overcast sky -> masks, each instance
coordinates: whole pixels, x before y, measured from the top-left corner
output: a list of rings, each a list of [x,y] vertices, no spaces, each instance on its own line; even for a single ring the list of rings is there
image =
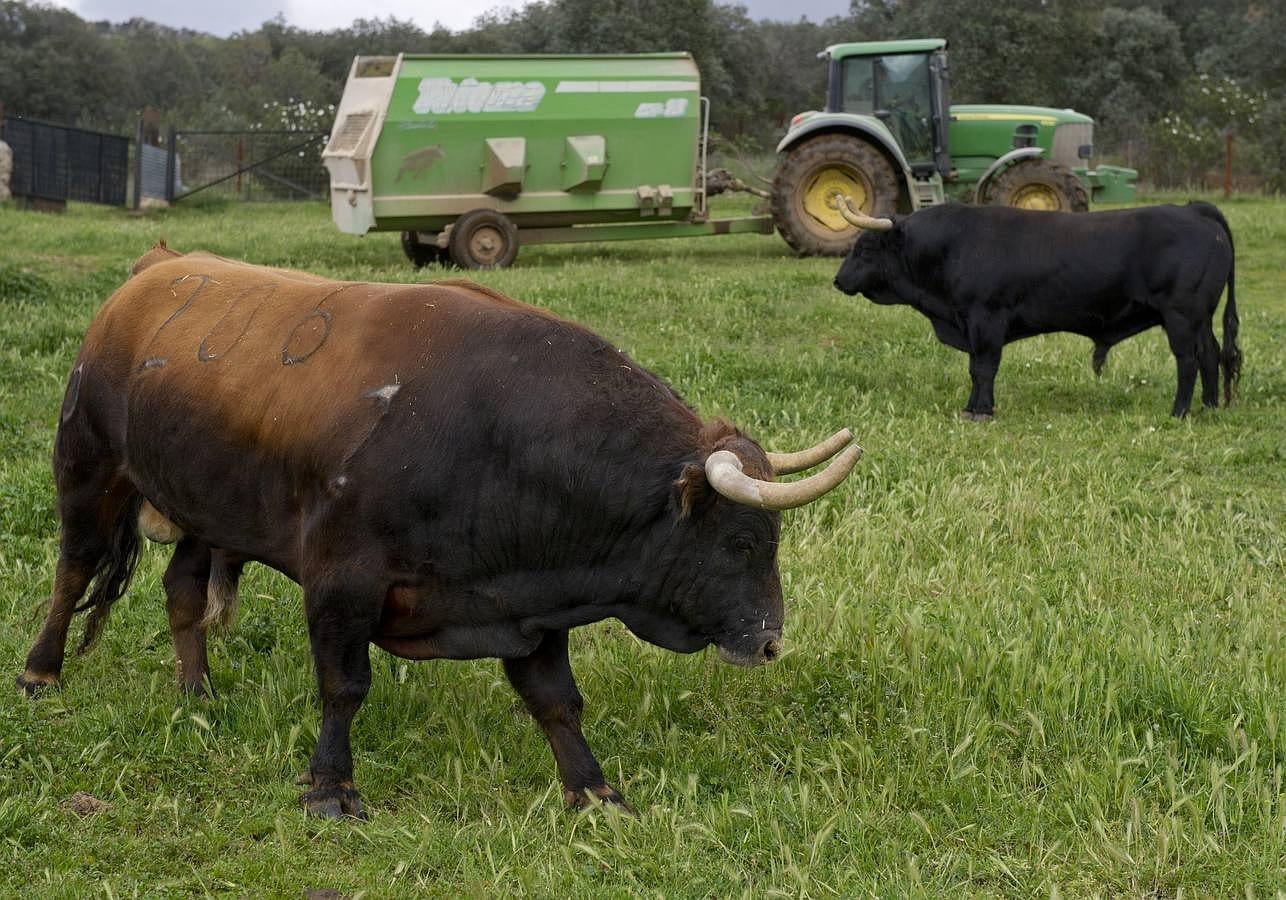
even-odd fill
[[[197,2],[190,0],[53,0],[89,21],[106,20],[117,22],[139,17],[173,27],[184,27],[223,36],[242,30],[253,30],[280,12],[291,25],[310,30],[326,30],[346,27],[356,18],[395,18],[413,21],[427,32],[438,22],[453,31],[467,30],[479,14],[490,9],[522,7],[522,0],[482,0],[476,3],[457,0],[367,0],[355,3],[350,0],[224,0]],[[804,17],[819,23],[831,16],[847,14],[850,0],[741,0],[752,18],[794,21]]]

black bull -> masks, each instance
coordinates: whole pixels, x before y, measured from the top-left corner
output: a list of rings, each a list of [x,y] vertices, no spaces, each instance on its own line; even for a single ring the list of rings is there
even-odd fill
[[[163,581],[181,686],[199,693],[208,683],[206,627],[228,610],[244,562],[266,563],[300,583],[322,705],[322,723],[302,802],[315,815],[361,814],[349,742],[350,724],[370,685],[369,643],[408,659],[502,657],[507,676],[550,741],[568,803],[623,802],[604,777],[580,730],[581,703],[567,655],[569,628],[615,616],[642,639],[685,653],[714,644],[725,661],[750,666],[779,654],[784,608],[776,561],[780,510],[812,501],[841,482],[861,454],[846,430],[808,452],[772,455],[723,420],[705,422],[668,386],[591,332],[466,281],[413,286],[337,282],[195,254],[182,256],[161,245],[137,263],[132,277],[104,305],[86,335],[65,394],[53,453],[61,545],[50,610],[17,683],[31,693],[58,681],[73,613],[89,609],[82,649],[90,645],[130,579],[139,548],[138,528],[154,539],[178,542]],[[775,473],[802,470],[834,456],[826,470],[794,482],[772,482]]]
[[[1232,235],[1223,215],[1209,203],[1195,203],[1083,214],[1038,212],[999,207],[939,206],[894,219],[864,217],[840,197],[840,210],[862,231],[835,278],[835,285],[848,295],[861,293],[878,304],[908,304],[928,317],[940,342],[969,353],[972,391],[962,415],[971,420],[986,420],[994,413],[993,387],[1004,344],[1035,335],[1065,330],[1094,339],[1093,366],[1098,373],[1112,345],[1158,324],[1164,329],[1177,362],[1178,381],[1172,415],[1183,416],[1189,411],[1198,370],[1201,376],[1203,404],[1217,407],[1220,366],[1225,378],[1225,402],[1229,402],[1240,371]],[[1212,329],[1212,319],[1225,284],[1228,290],[1222,352]]]

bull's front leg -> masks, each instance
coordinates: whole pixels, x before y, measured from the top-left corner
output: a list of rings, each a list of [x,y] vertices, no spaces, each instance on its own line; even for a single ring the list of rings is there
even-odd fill
[[[305,608],[322,706],[322,724],[307,776],[302,780],[312,787],[300,799],[308,814],[326,818],[336,818],[346,815],[365,819],[359,794],[354,785],[350,735],[351,722],[368,692],[371,680],[369,648],[381,607],[382,591],[365,586],[330,584],[305,586]]]
[[[568,658],[568,631],[547,631],[537,649],[527,657],[504,659],[504,669],[510,682],[546,735],[554,755],[564,789],[564,799],[568,806],[584,808],[596,800],[629,809],[620,794],[606,783],[599,764],[584,738],[580,724],[583,700],[577,688]]]
[[[1095,340],[1092,356],[1092,368],[1096,377],[1100,377],[1112,345],[1104,341],[1099,340]]]
[[[985,326],[975,326],[971,323],[969,331],[969,368],[972,384],[971,396],[960,416],[967,421],[983,422],[992,420],[994,413],[994,380],[1000,364],[1003,344],[1003,323],[990,322]]]

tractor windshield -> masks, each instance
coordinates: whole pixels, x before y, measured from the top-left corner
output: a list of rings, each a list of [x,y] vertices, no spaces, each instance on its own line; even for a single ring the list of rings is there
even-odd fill
[[[851,57],[843,60],[842,81],[842,112],[876,116],[881,119],[891,131],[911,164],[933,161],[931,82],[929,56],[925,54],[898,54],[879,57]]]

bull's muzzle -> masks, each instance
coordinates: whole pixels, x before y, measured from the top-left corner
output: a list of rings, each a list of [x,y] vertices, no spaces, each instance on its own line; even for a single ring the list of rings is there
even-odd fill
[[[723,644],[716,645],[718,656],[723,662],[743,667],[754,667],[774,661],[781,655],[783,648],[780,631],[772,630],[763,632],[747,649],[733,649]]]

